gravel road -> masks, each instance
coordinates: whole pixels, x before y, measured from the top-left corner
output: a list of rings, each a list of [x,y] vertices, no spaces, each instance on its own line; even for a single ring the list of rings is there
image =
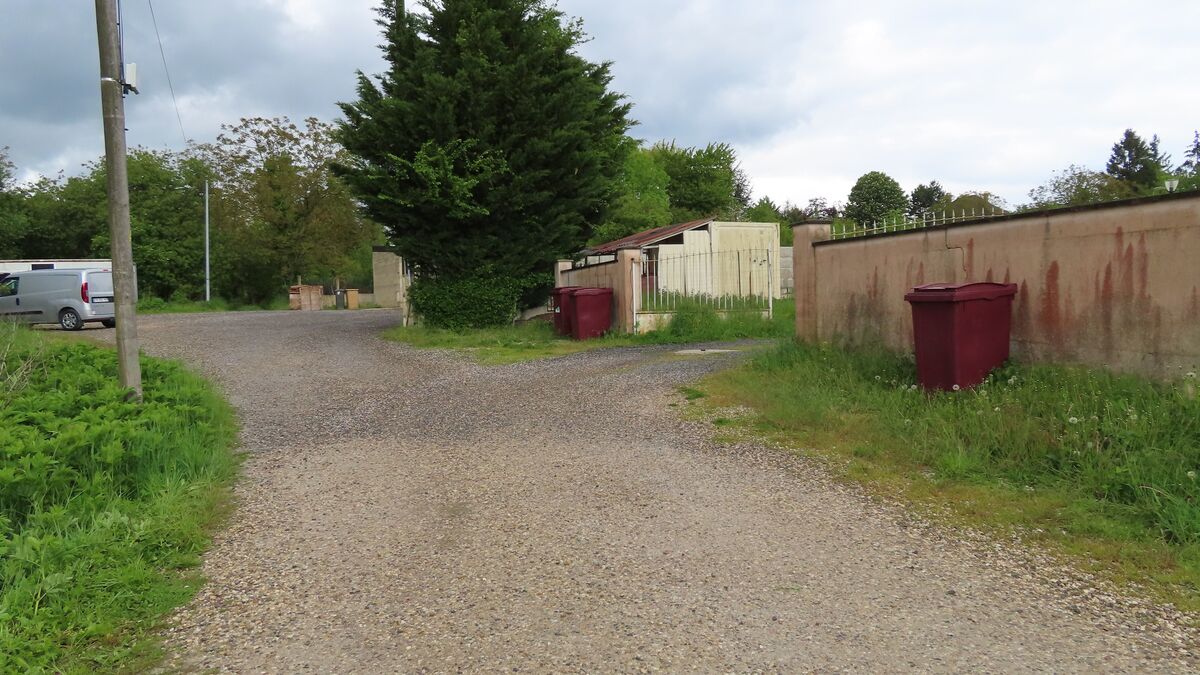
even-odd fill
[[[506,367],[480,367],[452,354],[415,350],[377,338],[397,316],[377,311],[146,316],[139,325],[147,353],[183,359],[218,382],[242,415],[244,448],[252,453],[237,491],[240,507],[205,559],[206,587],[173,621],[167,639],[185,669],[237,672],[674,671],[1189,671],[1200,667],[1191,653],[1195,638],[1169,610],[1120,596],[1018,547],[942,530],[825,478],[819,468],[777,450],[715,444],[705,424],[682,421],[672,408],[676,387],[730,363],[738,354],[683,357],[663,348],[607,350]]]

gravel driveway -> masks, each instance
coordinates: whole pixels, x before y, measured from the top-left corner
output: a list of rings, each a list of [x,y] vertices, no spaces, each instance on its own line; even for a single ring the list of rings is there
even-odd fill
[[[219,382],[242,416],[244,448],[252,453],[237,491],[241,505],[205,560],[209,583],[173,622],[169,638],[184,667],[239,672],[652,671],[1184,671],[1198,668],[1188,651],[1197,643],[1164,609],[1113,594],[1013,546],[946,532],[828,480],[806,461],[763,448],[716,445],[704,425],[680,421],[672,408],[676,387],[728,363],[738,355],[683,357],[661,348],[608,350],[506,367],[479,367],[451,354],[415,350],[377,338],[397,317],[378,311],[144,316],[140,330],[147,353],[184,359]]]

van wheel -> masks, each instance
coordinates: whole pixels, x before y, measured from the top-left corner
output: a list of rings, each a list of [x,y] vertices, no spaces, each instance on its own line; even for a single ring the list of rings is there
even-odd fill
[[[106,328],[116,328],[116,319],[106,319],[102,321],[102,325]]]
[[[75,331],[80,330],[83,326],[83,322],[79,314],[74,309],[66,308],[61,311],[59,315],[59,322],[62,329],[69,331]]]

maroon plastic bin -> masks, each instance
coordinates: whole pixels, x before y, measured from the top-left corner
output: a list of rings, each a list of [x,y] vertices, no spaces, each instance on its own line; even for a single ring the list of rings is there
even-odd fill
[[[556,334],[565,336],[571,334],[571,311],[573,307],[571,300],[571,291],[579,289],[581,287],[573,286],[553,288],[552,297],[552,301],[554,312],[554,326]]]
[[[612,310],[613,290],[608,288],[579,288],[570,292],[572,308],[570,319],[572,337],[577,340],[585,340],[601,336],[610,329],[612,320]]]
[[[992,370],[1003,364],[1010,356],[1010,345],[1012,302],[1018,288],[1016,284],[982,282],[959,284],[929,284],[915,288],[904,297],[912,307],[918,380],[926,390],[949,390],[973,387],[982,382]]]

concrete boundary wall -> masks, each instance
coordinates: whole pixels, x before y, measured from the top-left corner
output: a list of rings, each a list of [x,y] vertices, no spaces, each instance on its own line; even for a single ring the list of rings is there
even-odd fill
[[[1017,283],[1020,289],[1013,310],[1013,355],[1028,361],[1084,363],[1161,377],[1172,377],[1200,366],[1200,193],[1186,193],[1082,207],[1017,214],[960,224],[829,242],[829,223],[808,223],[795,226],[794,265],[797,308],[797,333],[800,339],[882,344],[897,351],[912,349],[911,310],[902,297],[913,286],[935,282],[995,281]]]

